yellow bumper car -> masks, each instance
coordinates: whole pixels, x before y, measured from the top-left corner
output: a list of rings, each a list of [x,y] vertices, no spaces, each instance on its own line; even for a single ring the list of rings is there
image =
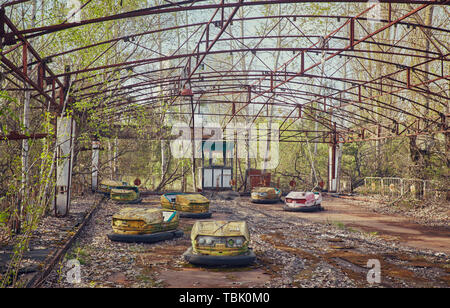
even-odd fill
[[[192,246],[183,255],[186,261],[196,265],[211,266],[243,266],[248,265],[254,262],[256,258],[255,254],[249,247],[250,236],[246,221],[226,221],[218,220],[216,221],[197,221],[194,225],[191,232],[191,240]]]
[[[281,190],[277,188],[271,187],[256,187],[252,189],[251,194],[251,202],[256,203],[276,203],[280,201],[281,195]]]
[[[181,218],[191,218],[202,219],[211,217],[211,213],[209,210],[210,202],[207,198],[200,194],[194,193],[167,193],[161,196],[161,207],[164,209],[170,209],[178,211]]]
[[[114,188],[110,190],[110,199],[116,201],[120,203],[124,203],[133,204],[138,203],[142,201],[138,187],[134,186],[121,186],[118,188]]]
[[[136,208],[124,208],[112,216],[112,225],[113,233],[108,234],[108,238],[113,241],[140,243],[151,243],[171,239],[182,236],[183,232],[177,229],[179,222],[179,216],[177,211],[156,209]]]

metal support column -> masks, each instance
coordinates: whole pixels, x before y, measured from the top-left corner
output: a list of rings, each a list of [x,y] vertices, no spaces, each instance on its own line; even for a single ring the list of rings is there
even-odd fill
[[[55,216],[66,216],[69,212],[71,192],[72,172],[73,151],[75,128],[75,123],[72,117],[68,116],[64,117],[57,118],[57,152],[56,175],[56,189],[54,210]]]

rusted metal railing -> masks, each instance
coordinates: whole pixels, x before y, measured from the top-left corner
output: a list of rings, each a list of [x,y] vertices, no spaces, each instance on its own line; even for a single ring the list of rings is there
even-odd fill
[[[388,199],[393,200],[397,199],[401,197],[409,199],[425,200],[432,199],[440,199],[445,197],[442,189],[440,189],[437,182],[429,180],[413,179],[393,177],[366,177],[364,180],[364,185],[360,192],[369,195],[380,195]]]

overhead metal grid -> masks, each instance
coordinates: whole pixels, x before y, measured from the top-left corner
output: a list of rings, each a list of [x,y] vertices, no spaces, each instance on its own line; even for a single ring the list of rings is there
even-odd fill
[[[322,128],[309,141],[331,143],[373,140],[442,132],[448,134],[448,91],[449,29],[426,26],[416,20],[419,12],[432,5],[447,5],[449,1],[377,1],[388,7],[386,16],[377,20],[373,30],[369,14],[378,4],[369,5],[354,15],[323,15],[275,14],[238,18],[237,13],[242,7],[330,1],[220,1],[190,0],[186,1],[166,1],[161,5],[73,23],[68,22],[28,29],[20,29],[4,14],[9,8],[29,1],[10,1],[3,4],[0,11],[0,39],[2,74],[9,82],[9,91],[30,90],[42,109],[60,113],[73,102],[88,99],[101,101],[95,109],[105,120],[118,123],[138,108],[145,108],[153,113],[191,117],[191,126],[194,112],[202,105],[221,105],[221,110],[202,114],[223,118],[222,126],[232,123],[233,119],[246,117],[247,122],[253,123],[260,118],[272,118],[280,121],[280,142],[302,142],[310,131],[291,128],[300,118],[318,122]],[[155,15],[164,16],[176,12],[201,13],[203,20],[182,25],[163,27],[139,33],[124,33],[115,38],[41,57],[30,41],[38,37],[45,37],[58,32],[90,25]],[[99,46],[106,46],[106,51],[122,42],[148,53],[146,58],[95,66],[100,54],[86,67],[54,72],[50,69],[52,61]],[[171,33],[183,29],[190,34],[171,53],[155,51],[136,42],[138,38],[156,34]],[[329,21],[332,27],[324,36],[309,32],[297,22],[306,18]],[[272,20],[275,24],[263,33],[250,33],[234,31],[233,23],[262,22]],[[431,47],[427,50],[404,43],[416,32],[424,33]],[[380,36],[384,31],[397,26],[405,28],[400,38],[385,40]],[[283,54],[283,62],[275,68],[265,55],[272,52]],[[238,68],[239,61],[250,55],[259,63],[247,69]],[[216,64],[215,59],[227,56],[238,57],[226,68]],[[392,14],[391,5],[410,4],[410,10]],[[341,74],[350,64],[361,70],[361,74]],[[12,133],[11,138],[20,139],[45,137],[42,133],[29,136]],[[275,47],[270,43],[282,39],[291,41],[287,46]],[[37,81],[32,79],[29,67],[37,67]],[[289,31],[274,33],[283,21]],[[279,112],[263,114],[269,106],[277,107]],[[375,67],[389,67],[389,73],[377,72]],[[333,1],[333,3],[354,2],[366,3],[366,1]],[[448,39],[441,42],[434,33]],[[430,64],[440,69],[429,71]],[[161,111],[161,105],[167,106],[166,110]],[[403,59],[412,59],[407,65]],[[413,108],[403,108],[403,103]],[[186,53],[186,45],[191,46]]]

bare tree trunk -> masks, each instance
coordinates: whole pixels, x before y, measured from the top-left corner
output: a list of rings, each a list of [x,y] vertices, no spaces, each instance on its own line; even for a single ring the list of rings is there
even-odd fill
[[[119,174],[118,167],[119,163],[118,162],[118,156],[119,150],[118,140],[117,136],[114,140],[114,145],[113,162],[113,175],[115,180],[119,179],[118,178],[118,172]]]
[[[107,142],[108,146],[108,161],[110,172],[110,180],[113,180],[113,159],[112,148],[110,139],[109,138]]]
[[[30,183],[29,178],[29,140],[25,138],[22,142],[22,146],[21,157],[22,161],[21,186],[21,193],[19,205],[19,220],[23,219],[24,210],[26,206],[26,201],[28,194],[28,187]],[[24,99],[23,118],[23,133],[25,134],[29,131],[30,127],[30,107],[31,95],[30,91],[26,91]],[[32,12],[31,27],[33,28],[36,23],[36,13],[37,5],[36,0],[33,0],[32,5]],[[32,57],[29,53],[28,58],[29,64],[33,61]],[[16,226],[19,228],[16,231],[20,232],[20,226]],[[24,84],[24,88],[28,88],[25,82]],[[31,65],[27,68],[31,71]]]
[[[161,182],[162,180],[163,182],[166,171],[166,157],[165,152],[166,142],[165,140],[161,140],[160,144],[161,146]]]
[[[21,178],[23,200],[25,199],[27,187],[29,183],[29,178],[28,174],[29,168],[29,140],[25,138],[22,142],[22,180]],[[30,127],[30,101],[31,97],[30,95],[30,91],[26,91],[25,94],[23,114],[23,133],[25,134],[29,131]]]
[[[269,117],[268,129],[266,138],[267,140],[264,158],[263,165],[263,169],[262,173],[264,174],[266,172],[267,166],[267,161],[269,156],[270,148],[270,141],[272,138],[271,131],[272,121],[273,109],[273,105],[269,104],[267,106],[267,114]],[[281,21],[278,25],[277,42],[277,48],[281,48],[282,43],[281,38]],[[280,51],[277,51],[277,52],[274,65],[274,71],[277,69],[279,61],[280,55]],[[278,8],[278,14],[281,15],[281,6],[279,3]]]
[[[315,186],[317,183],[317,176],[315,172],[314,167],[316,160],[318,149],[318,143],[317,140],[314,144],[313,157],[310,159],[312,160],[311,167],[311,183]],[[325,62],[322,60],[321,69],[321,76],[320,83],[319,96],[322,96],[324,75],[325,66]],[[319,128],[319,124],[317,120],[317,110],[315,110],[314,113],[314,120],[315,118],[314,129],[316,138],[320,137],[319,136],[318,129]],[[321,47],[325,49],[326,42],[322,38]],[[325,57],[325,50],[323,50],[322,53],[322,58],[323,60]],[[318,109],[319,105],[315,108]],[[327,26],[326,29],[327,31]],[[325,105],[325,100],[324,103]]]
[[[191,96],[191,119],[192,123],[191,140],[192,157],[191,158],[191,170],[193,183],[192,181],[193,189],[195,193],[197,190],[196,168],[196,159],[195,154],[196,154],[195,150],[196,140],[195,132],[194,105],[193,96]]]
[[[432,24],[433,12],[433,6],[430,6],[426,8],[426,13],[425,26],[431,26]],[[430,49],[431,29],[424,29],[424,31],[428,33],[428,39],[426,36],[425,41],[426,39],[425,44],[426,56],[428,57]],[[429,102],[429,95],[425,93],[425,102],[426,107],[423,115],[427,116],[428,112]],[[429,74],[428,76],[429,70],[429,62],[425,62],[425,73],[426,71],[425,78],[425,82],[429,81]]]
[[[415,165],[413,168],[413,174],[416,174],[419,178],[423,179],[425,178],[424,169],[429,163],[429,155],[430,151],[428,142],[425,142],[424,148],[421,149],[417,144],[417,137],[413,135],[410,139],[410,153],[412,161]],[[433,12],[433,7],[429,6],[426,10],[425,25],[430,27],[432,24]],[[427,56],[430,50],[430,43],[431,35],[425,36],[425,48]],[[425,94],[425,105],[424,115],[427,116],[428,114],[429,100],[429,95]],[[429,81],[429,65],[427,62],[425,65],[425,81]],[[429,29],[424,29],[425,33],[431,33]]]

